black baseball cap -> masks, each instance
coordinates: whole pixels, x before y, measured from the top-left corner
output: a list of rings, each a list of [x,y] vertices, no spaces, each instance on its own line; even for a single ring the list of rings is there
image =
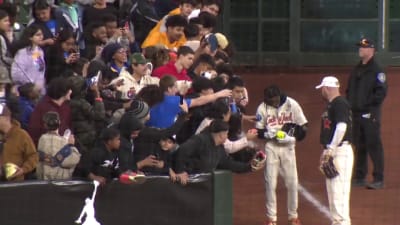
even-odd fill
[[[160,139],[163,140],[168,140],[168,139],[172,141],[174,143],[176,143],[176,135],[173,135],[169,136],[164,136]]]
[[[356,45],[362,48],[375,48],[375,44],[371,39],[367,38],[361,38],[359,42]]]

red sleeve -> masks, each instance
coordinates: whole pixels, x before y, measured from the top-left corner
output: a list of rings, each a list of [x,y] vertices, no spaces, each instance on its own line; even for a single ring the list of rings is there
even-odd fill
[[[62,112],[59,113],[60,115],[61,122],[59,131],[62,135],[66,129],[71,129],[72,131],[71,109],[69,103],[65,102],[62,107]]]
[[[165,66],[162,66],[157,68],[153,71],[152,76],[156,77],[161,78],[161,77],[164,72],[163,73],[164,67]]]

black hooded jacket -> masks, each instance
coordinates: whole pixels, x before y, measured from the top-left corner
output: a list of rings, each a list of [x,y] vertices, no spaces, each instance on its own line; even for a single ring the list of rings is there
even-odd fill
[[[142,168],[141,171],[151,174],[163,175],[168,174],[169,170],[172,166],[172,152],[162,150],[159,142],[162,139],[171,137],[177,133],[182,127],[185,120],[185,115],[181,115],[171,127],[165,129],[161,129],[150,127],[146,127],[142,129],[138,137],[134,141],[135,149],[134,154],[134,158],[136,163],[144,159],[150,155],[156,156],[157,160],[161,160],[164,161],[164,168],[146,167]]]
[[[225,151],[223,145],[216,145],[210,131],[206,131],[194,136],[180,146],[177,152],[176,166],[175,171],[176,173],[180,173],[184,171],[188,173],[206,173],[215,171],[217,169],[224,169],[239,173],[244,172],[251,172],[251,165],[248,163],[244,163],[235,161],[228,156]]]
[[[134,141],[131,137],[131,133],[134,131],[138,131],[143,128],[143,124],[136,117],[129,113],[125,113],[122,117],[118,126],[121,134],[121,142],[119,152],[119,159],[121,170],[124,171],[129,170],[136,171],[137,167],[134,158],[134,152],[135,150]]]

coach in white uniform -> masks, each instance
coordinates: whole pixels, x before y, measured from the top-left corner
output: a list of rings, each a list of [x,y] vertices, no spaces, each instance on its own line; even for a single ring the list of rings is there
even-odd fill
[[[353,150],[351,144],[352,127],[351,124],[351,107],[346,98],[341,96],[339,90],[340,85],[338,79],[332,76],[324,77],[320,85],[316,86],[316,89],[321,89],[321,93],[324,99],[328,101],[328,104],[326,110],[322,116],[320,141],[323,146],[323,152],[321,156],[321,163],[332,155],[334,163],[339,175],[330,179],[326,178],[326,185],[331,215],[332,225],[351,225],[349,207],[352,171],[353,167]]]
[[[267,219],[266,225],[276,225],[277,217],[277,208],[276,189],[279,172],[283,176],[287,190],[288,206],[288,217],[290,225],[301,225],[297,212],[298,204],[298,180],[296,163],[295,146],[296,140],[301,140],[305,137],[307,121],[299,104],[293,99],[283,94],[277,86],[273,85],[264,89],[264,102],[259,105],[257,109],[257,117],[258,121],[256,125],[259,137],[266,139],[265,149],[267,156],[265,175],[266,197]],[[283,136],[281,135],[276,136],[277,131],[279,131],[288,124],[291,124],[290,132],[286,130]]]

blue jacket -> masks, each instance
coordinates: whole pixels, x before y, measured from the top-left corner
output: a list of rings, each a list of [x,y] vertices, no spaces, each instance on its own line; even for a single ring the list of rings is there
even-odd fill
[[[76,30],[73,25],[74,24],[69,23],[68,16],[63,13],[63,11],[52,7],[51,12],[51,19],[56,21],[55,22],[55,33],[58,34],[61,30],[66,29],[70,29],[75,32]],[[46,25],[46,22],[42,22],[36,18],[32,18],[34,19],[30,21],[28,25],[29,26],[33,24],[38,25],[43,33],[43,40],[56,37]]]
[[[30,117],[33,111],[35,106],[33,102],[30,100],[24,97],[20,96],[19,99],[19,103],[20,115],[19,122],[21,123],[21,127],[26,130],[27,130],[28,125],[29,123]]]

